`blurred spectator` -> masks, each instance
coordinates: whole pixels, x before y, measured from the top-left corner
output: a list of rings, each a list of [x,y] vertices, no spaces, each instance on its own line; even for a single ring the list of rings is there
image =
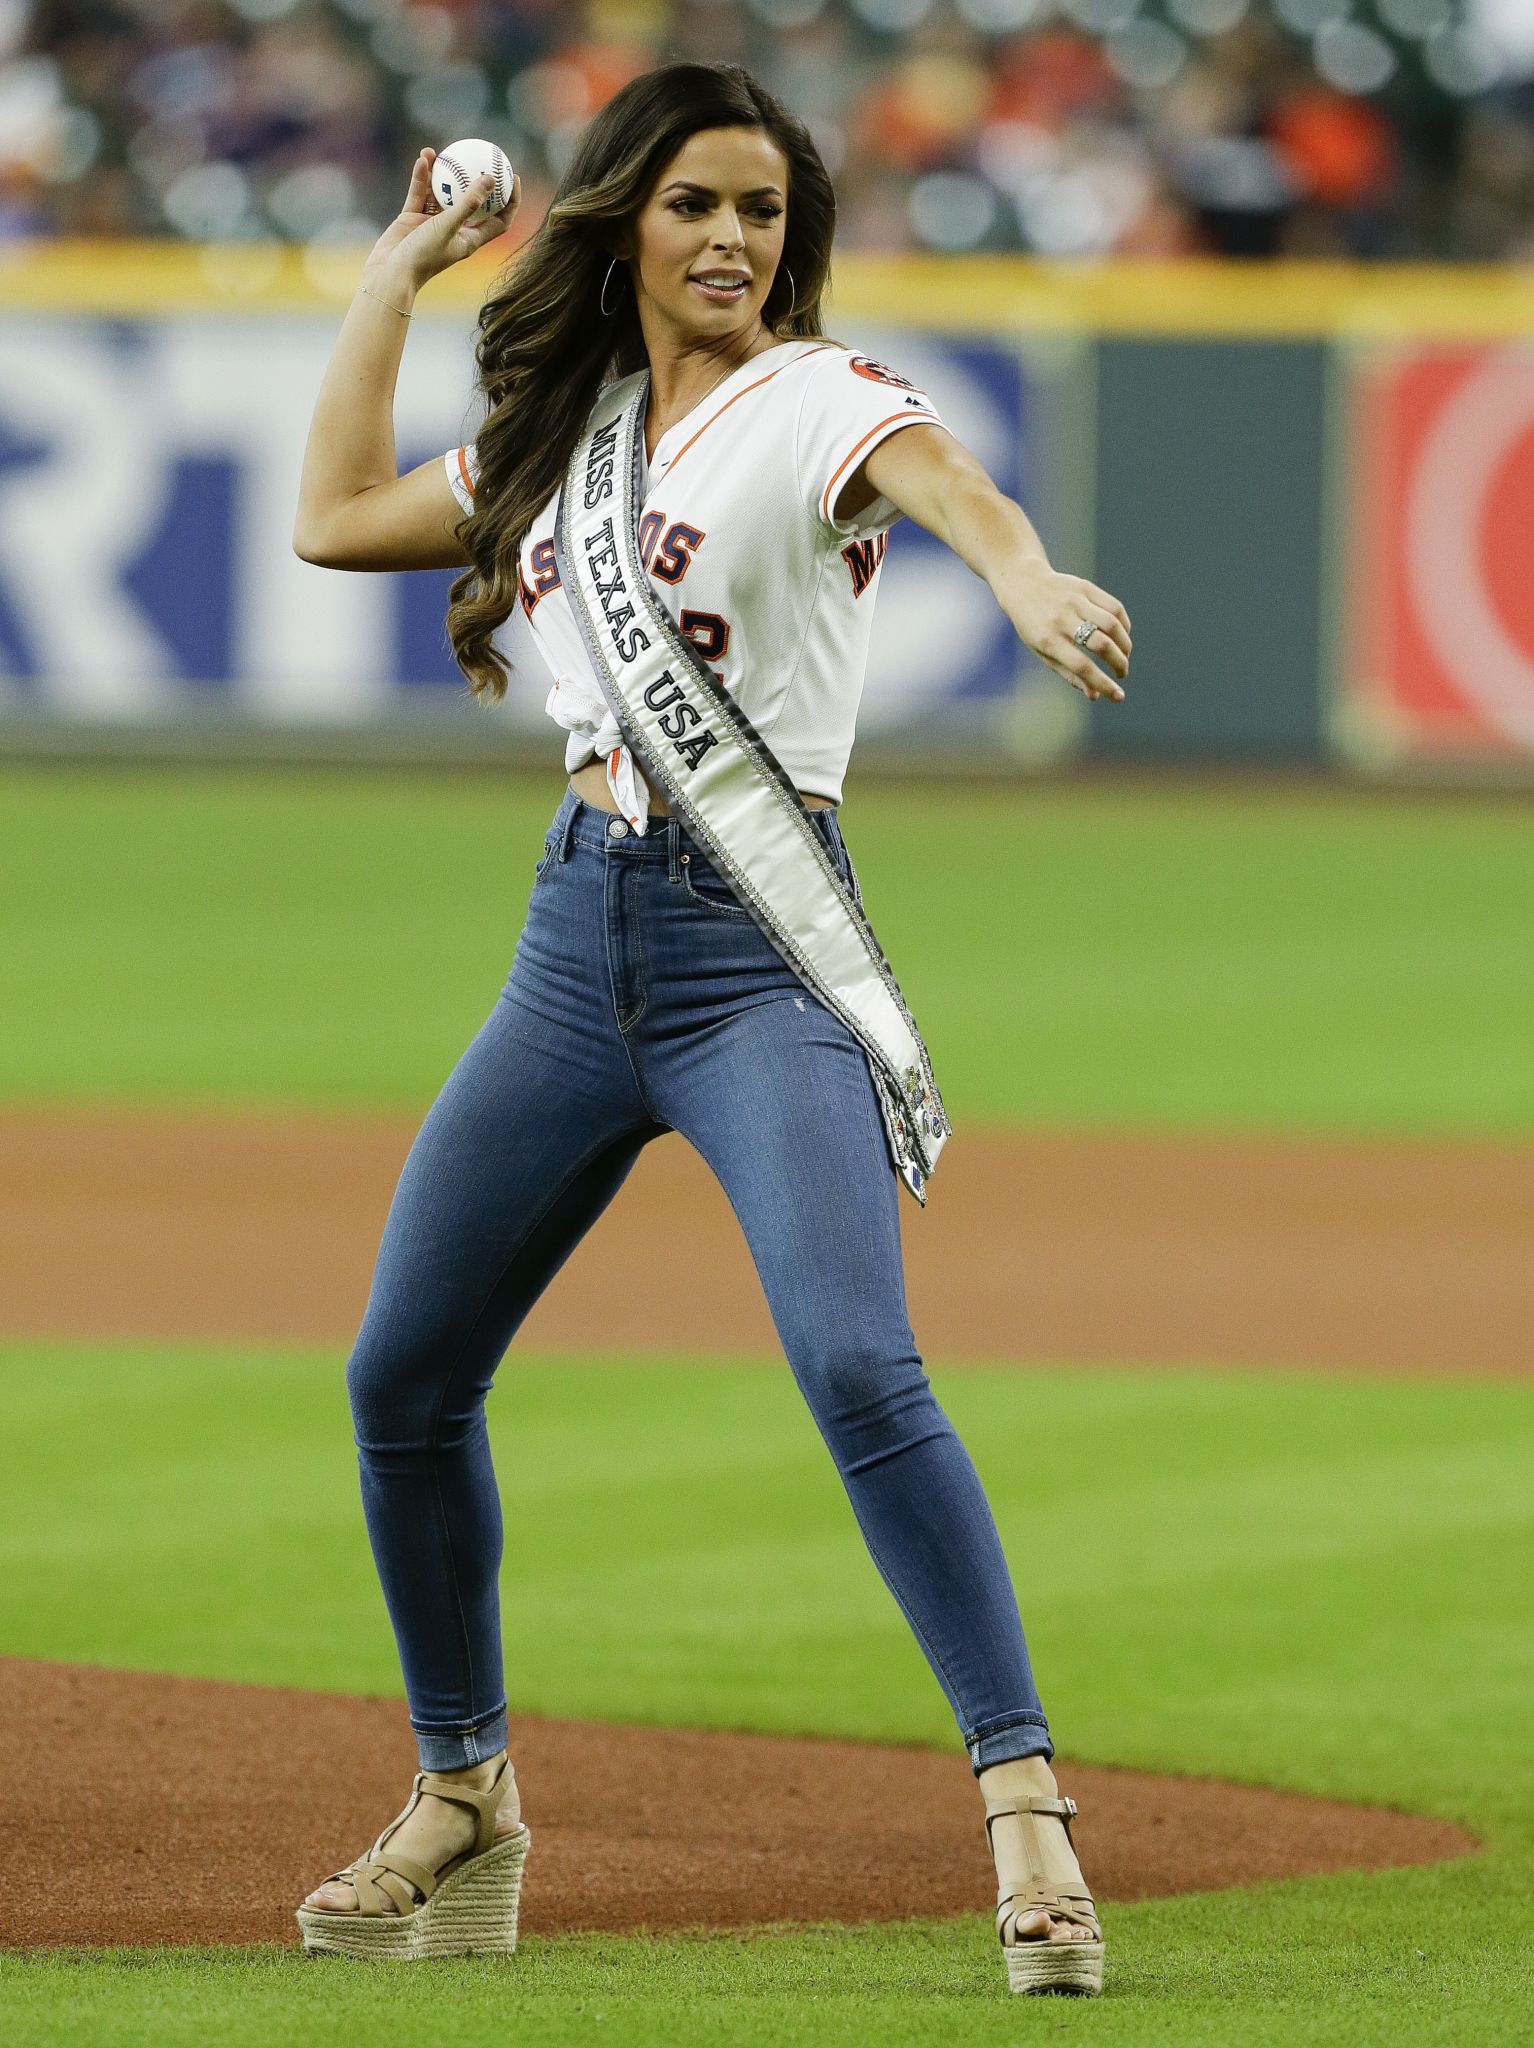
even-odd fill
[[[842,244],[878,249],[1028,250],[1047,255],[1208,253],[1534,261],[1534,0],[0,0],[0,237],[148,235],[336,243],[370,238],[396,211],[416,148],[478,133],[500,141],[523,173],[525,202],[517,234],[532,232],[589,116],[626,80],[656,62],[683,56],[744,62],[807,120],[838,184]]]

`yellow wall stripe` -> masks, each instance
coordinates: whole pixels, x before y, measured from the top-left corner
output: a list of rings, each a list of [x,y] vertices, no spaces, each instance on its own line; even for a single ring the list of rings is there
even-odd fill
[[[946,330],[1083,331],[1120,335],[1360,336],[1373,334],[1473,339],[1534,338],[1534,266],[1448,266],[1246,262],[1224,260],[1052,262],[1006,257],[883,256],[850,251],[837,259],[826,321],[851,318]],[[0,247],[0,307],[132,316],[187,310],[340,311],[353,295],[365,248],[312,250],[275,242],[193,245],[176,241],[72,240]],[[431,283],[418,304],[422,318],[471,312],[493,284],[503,260],[491,250]]]

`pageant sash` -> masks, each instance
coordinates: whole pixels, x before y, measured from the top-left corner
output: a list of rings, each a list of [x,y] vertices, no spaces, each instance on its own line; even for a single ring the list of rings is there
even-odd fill
[[[952,1128],[938,1094],[925,1044],[860,903],[842,879],[796,788],[749,719],[660,603],[640,558],[637,531],[642,499],[639,479],[648,384],[647,376],[623,411],[582,434],[563,481],[556,525],[556,558],[564,592],[581,626],[595,675],[633,755],[791,968],[818,999],[853,1031],[868,1056],[897,1176],[923,1206],[925,1183]]]

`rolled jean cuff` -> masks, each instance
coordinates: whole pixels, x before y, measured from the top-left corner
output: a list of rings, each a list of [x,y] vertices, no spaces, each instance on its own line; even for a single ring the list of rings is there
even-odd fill
[[[1054,1754],[1044,1714],[1031,1711],[981,1724],[965,1741],[973,1772],[977,1777],[983,1769],[1000,1762],[1035,1755],[1051,1760]]]
[[[504,1702],[490,1716],[466,1729],[424,1729],[412,1723],[417,1742],[420,1768],[433,1771],[455,1770],[490,1760],[508,1747],[508,1709]]]

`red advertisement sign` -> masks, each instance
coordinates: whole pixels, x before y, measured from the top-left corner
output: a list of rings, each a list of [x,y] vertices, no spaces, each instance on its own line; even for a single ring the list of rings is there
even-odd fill
[[[1504,759],[1534,754],[1534,346],[1416,346],[1364,358],[1355,372],[1350,410],[1344,572],[1339,593],[1343,742],[1366,757]]]

